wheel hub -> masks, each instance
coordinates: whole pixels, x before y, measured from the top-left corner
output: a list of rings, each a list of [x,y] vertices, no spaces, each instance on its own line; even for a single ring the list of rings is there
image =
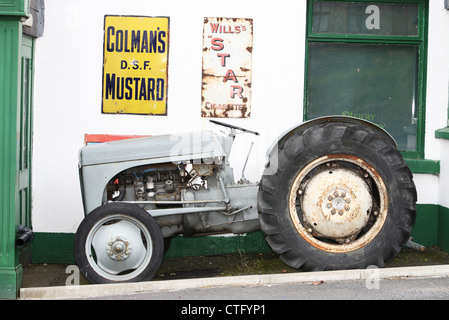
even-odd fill
[[[351,197],[346,188],[338,187],[332,193],[332,190],[326,198],[328,202],[324,201],[322,207],[323,212],[325,211],[329,211],[331,215],[337,214],[342,215],[346,212],[350,210]]]
[[[358,234],[362,228],[366,225],[369,219],[373,204],[369,186],[364,179],[352,170],[341,168],[326,170],[317,174],[309,180],[304,190],[301,204],[304,218],[306,223],[319,235],[330,238],[337,239],[344,239]]]
[[[108,243],[106,247],[106,251],[109,257],[113,260],[118,261],[122,261],[126,259],[130,256],[131,252],[131,246],[129,242],[125,238],[120,236],[116,236],[111,239]]]

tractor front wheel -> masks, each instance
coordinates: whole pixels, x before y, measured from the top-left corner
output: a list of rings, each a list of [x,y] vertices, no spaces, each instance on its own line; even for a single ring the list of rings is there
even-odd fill
[[[134,205],[118,202],[106,204],[97,208],[87,215],[78,228],[75,238],[75,256],[77,264],[83,276],[92,283],[137,282],[151,279],[160,268],[164,254],[164,242],[160,228],[153,218],[143,209]]]

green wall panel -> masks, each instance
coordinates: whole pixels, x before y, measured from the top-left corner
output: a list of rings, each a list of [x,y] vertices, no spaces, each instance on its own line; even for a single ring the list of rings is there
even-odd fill
[[[271,250],[265,240],[261,230],[244,235],[236,236],[208,236],[187,238],[182,236],[174,238],[165,257],[199,256],[202,255],[213,255],[235,253],[240,252],[244,253],[265,252],[270,252]],[[434,246],[442,244],[442,249],[448,252],[449,248],[449,209],[443,208],[437,205],[422,204],[418,204],[417,209],[418,213],[416,223],[412,233],[412,236],[415,242],[425,246]],[[75,264],[73,248],[74,239],[75,235],[71,233],[35,233],[32,245],[32,263],[67,264]]]
[[[21,283],[21,274],[18,267],[18,259],[15,248],[16,220],[16,206],[18,194],[15,189],[18,184],[17,165],[17,143],[16,139],[17,123],[17,109],[19,98],[19,58],[22,27],[16,17],[0,17],[0,138],[0,298],[14,298],[18,290],[17,283]]]

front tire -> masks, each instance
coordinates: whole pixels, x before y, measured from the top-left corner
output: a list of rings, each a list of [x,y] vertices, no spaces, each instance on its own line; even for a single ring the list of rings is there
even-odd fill
[[[261,227],[268,243],[284,262],[293,268],[305,270],[323,270],[365,268],[370,265],[382,266],[396,256],[409,237],[415,220],[416,191],[411,172],[395,147],[371,130],[360,125],[340,123],[336,122],[317,125],[293,135],[282,145],[277,153],[273,153],[261,180],[258,198]]]
[[[157,272],[161,265],[164,253],[164,241],[159,226],[151,216],[143,209],[134,205],[116,202],[106,204],[97,208],[87,215],[78,228],[75,238],[75,259],[82,274],[89,282],[94,283],[137,282],[151,279]]]

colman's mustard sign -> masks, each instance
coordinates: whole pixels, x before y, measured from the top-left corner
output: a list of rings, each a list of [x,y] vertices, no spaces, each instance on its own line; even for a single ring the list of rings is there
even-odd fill
[[[105,16],[104,33],[104,60],[103,64],[102,113],[115,113],[158,115],[167,115],[168,64],[169,22],[169,17],[110,16]]]

